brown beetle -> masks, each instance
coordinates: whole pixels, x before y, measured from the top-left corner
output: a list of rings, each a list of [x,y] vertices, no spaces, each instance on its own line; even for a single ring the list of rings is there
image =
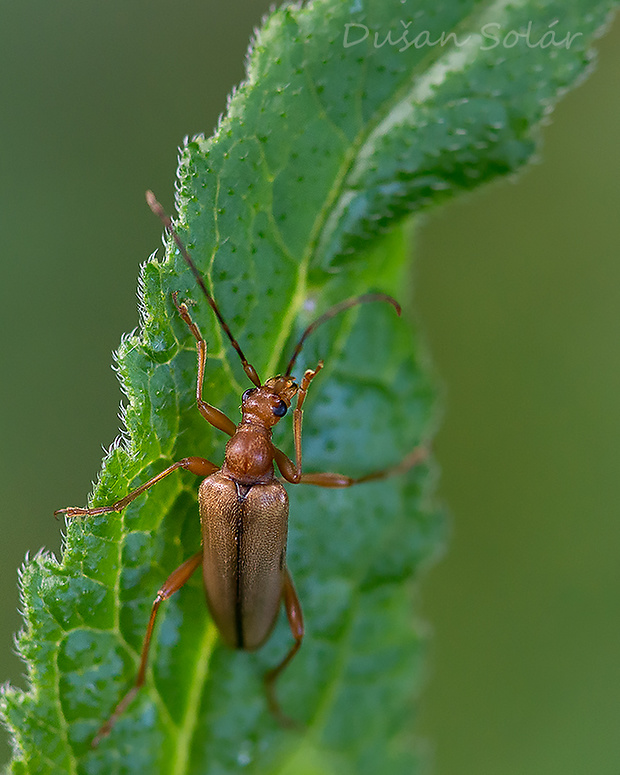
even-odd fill
[[[391,296],[379,293],[358,296],[331,307],[304,331],[294,351],[284,375],[271,378],[262,383],[254,367],[249,364],[168,217],[151,192],[147,192],[147,201],[174,240],[241,361],[246,374],[254,385],[242,395],[242,421],[237,425],[226,415],[203,399],[202,388],[206,362],[207,347],[185,304],[173,295],[175,306],[197,342],[198,362],[196,396],[199,411],[208,422],[231,437],[226,446],[224,464],[220,467],[204,458],[188,457],[178,461],[112,505],[92,508],[67,507],[54,513],[69,517],[101,515],[120,511],[142,493],[180,467],[204,478],[198,493],[203,548],[175,570],[160,589],[154,601],[143,645],[139,671],[134,685],[121,700],[92,742],[93,747],[107,734],[144,683],[150,643],[156,616],[161,603],[182,587],[201,563],[208,606],[214,621],[225,642],[233,648],[252,650],[259,648],[269,636],[283,601],[294,641],[293,645],[279,664],[264,675],[269,708],[284,723],[290,722],[279,709],[274,690],[275,681],[300,648],[304,632],[302,610],[285,560],[288,524],[288,496],[274,472],[274,461],[284,479],[291,484],[305,483],[325,487],[342,488],[406,471],[425,456],[424,449],[416,448],[398,465],[356,479],[335,473],[303,473],[301,444],[302,408],[310,384],[324,364],[320,361],[314,370],[306,370],[299,386],[291,375],[297,357],[307,336],[321,324],[343,311],[362,303],[381,301],[390,303],[400,315],[400,306]],[[296,396],[293,423],[295,462],[272,444],[272,427],[285,415]]]

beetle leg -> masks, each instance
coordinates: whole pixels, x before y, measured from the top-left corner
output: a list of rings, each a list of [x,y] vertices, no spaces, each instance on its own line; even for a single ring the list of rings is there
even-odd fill
[[[396,465],[356,478],[349,477],[338,473],[327,472],[307,473],[302,473],[302,457],[301,448],[303,405],[310,383],[323,366],[323,362],[319,361],[316,370],[306,370],[297,395],[297,402],[294,414],[294,424],[293,428],[295,447],[295,463],[283,452],[279,449],[274,447],[274,458],[284,479],[293,484],[303,483],[330,488],[344,488],[370,481],[378,480],[403,473],[426,459],[428,455],[428,449],[423,446],[416,447],[410,452]]]
[[[284,453],[280,450],[274,447],[274,458],[284,478],[291,483],[300,483],[302,475],[302,448],[301,444],[303,411],[302,406],[306,397],[310,383],[313,379],[323,367],[323,361],[319,361],[315,370],[308,369],[304,374],[297,395],[297,400],[293,418],[293,432],[295,448],[295,463]]]
[[[153,604],[142,649],[139,671],[134,685],[123,697],[117,705],[109,718],[101,727],[92,741],[91,747],[96,748],[100,741],[109,734],[113,726],[131,702],[144,682],[151,638],[156,617],[160,604],[181,588],[189,579],[198,566],[202,563],[203,555],[201,550],[181,564],[168,578],[158,592]]]
[[[179,313],[197,342],[198,367],[197,371],[196,398],[198,408],[203,417],[213,426],[231,436],[235,433],[236,427],[234,422],[224,413],[204,400],[202,395],[207,353],[207,344],[196,325],[191,318],[186,304],[178,302],[176,291],[173,295],[174,303]]]
[[[60,509],[53,513],[57,519],[59,514],[64,514],[69,518],[80,516],[95,516],[120,511],[141,494],[177,469],[182,468],[200,476],[206,477],[219,469],[217,465],[203,458],[197,457],[188,457],[174,463],[166,469],[127,495],[110,506],[105,506],[90,508],[69,507]]]
[[[293,429],[295,448],[296,475],[300,476],[302,468],[302,451],[301,446],[302,424],[303,413],[302,406],[306,397],[310,383],[313,379],[323,367],[323,361],[319,360],[316,369],[312,370],[308,369],[304,374],[297,396],[297,400],[293,418]]]
[[[395,475],[401,474],[424,461],[428,455],[428,449],[424,447],[416,447],[399,463],[394,466],[371,473],[358,478],[353,478],[337,473],[326,472],[310,473],[302,473],[299,482],[329,488],[344,488],[365,482],[383,479]]]
[[[282,597],[290,628],[295,641],[289,651],[278,665],[265,673],[264,678],[265,689],[270,712],[285,726],[291,726],[296,723],[283,713],[275,694],[275,682],[294,657],[301,646],[304,634],[304,628],[302,610],[291,576],[286,566],[284,572]]]

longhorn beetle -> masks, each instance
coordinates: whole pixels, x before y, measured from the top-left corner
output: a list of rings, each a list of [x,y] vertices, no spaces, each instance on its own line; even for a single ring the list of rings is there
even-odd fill
[[[196,340],[198,359],[196,397],[198,409],[206,421],[231,437],[226,446],[224,463],[221,467],[201,457],[187,457],[176,462],[110,506],[89,508],[67,507],[54,512],[68,518],[101,515],[120,511],[137,497],[180,467],[202,477],[198,498],[202,532],[202,548],[173,571],[155,597],[146,631],[137,678],[91,742],[94,748],[108,733],[144,683],[153,628],[160,604],[181,588],[201,564],[208,607],[224,642],[237,649],[256,650],[269,637],[283,601],[294,642],[281,662],[263,676],[269,708],[282,723],[291,723],[281,711],[275,695],[275,681],[300,649],[304,632],[302,610],[285,560],[288,516],[288,494],[274,473],[274,461],[286,483],[302,483],[331,488],[342,488],[404,472],[425,457],[423,448],[415,448],[396,466],[356,478],[328,472],[302,473],[302,408],[310,384],[324,365],[320,360],[315,369],[306,370],[299,386],[291,375],[296,360],[307,337],[321,324],[356,305],[378,301],[390,303],[400,316],[400,306],[392,297],[381,293],[371,293],[345,300],[331,307],[306,328],[294,350],[285,373],[261,382],[255,368],[248,362],[166,213],[150,191],[146,199],[152,211],[159,217],[189,267],[254,386],[242,394],[242,420],[237,426],[229,417],[203,399],[202,390],[208,347],[185,304],[173,293],[174,306]],[[296,396],[293,423],[295,463],[271,442],[272,428],[286,413]]]

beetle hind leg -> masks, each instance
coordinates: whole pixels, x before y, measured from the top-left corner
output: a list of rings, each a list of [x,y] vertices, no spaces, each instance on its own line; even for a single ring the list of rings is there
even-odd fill
[[[302,610],[291,576],[286,566],[283,571],[284,576],[282,597],[290,628],[295,641],[288,652],[279,664],[265,673],[264,678],[265,691],[269,708],[271,712],[282,725],[288,727],[297,726],[297,723],[283,712],[275,693],[275,687],[276,681],[295,656],[301,646],[304,634],[304,628]]]
[[[189,558],[171,574],[159,591],[153,603],[142,650],[139,671],[133,686],[121,699],[106,722],[100,728],[91,742],[91,747],[96,748],[103,738],[107,736],[118,719],[130,704],[145,681],[148,657],[152,635],[156,617],[160,604],[181,588],[189,579],[203,559],[201,551]]]

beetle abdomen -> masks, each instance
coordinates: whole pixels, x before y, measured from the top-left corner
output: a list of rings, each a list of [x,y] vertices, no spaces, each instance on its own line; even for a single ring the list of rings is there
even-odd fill
[[[288,516],[288,499],[284,487],[276,480],[261,484],[241,485],[219,471],[202,481],[199,492],[199,501],[203,540],[203,575],[208,604],[213,618],[225,641],[231,646],[248,650],[256,649],[265,641],[273,626],[281,603]]]

